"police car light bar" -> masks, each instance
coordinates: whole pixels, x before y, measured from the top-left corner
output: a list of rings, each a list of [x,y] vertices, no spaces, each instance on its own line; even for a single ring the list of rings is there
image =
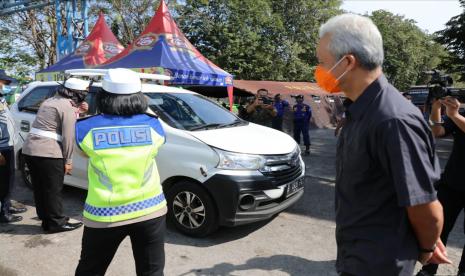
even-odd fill
[[[68,69],[70,70],[65,70],[65,74],[67,74],[75,76],[84,76],[88,77],[101,76],[105,75],[107,73],[108,69]],[[169,76],[158,74],[138,73],[140,78],[142,79],[157,80],[171,80],[171,77]]]

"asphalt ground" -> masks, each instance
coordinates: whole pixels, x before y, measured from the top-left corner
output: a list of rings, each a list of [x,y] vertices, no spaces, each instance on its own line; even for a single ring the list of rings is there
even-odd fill
[[[337,275],[334,267],[336,254],[334,212],[335,149],[336,141],[332,130],[311,130],[312,144],[311,156],[304,158],[306,164],[305,193],[299,202],[270,220],[233,228],[222,228],[207,238],[197,239],[184,236],[168,225],[165,248],[166,256],[165,275]],[[18,174],[13,198],[29,207],[23,221],[14,224],[0,225],[0,276],[11,276],[16,275],[35,276],[73,275],[78,262],[81,248],[82,229],[64,233],[44,234],[36,217],[32,193],[23,183]],[[108,270],[106,275],[135,275],[134,263],[131,246],[127,237],[120,246]],[[449,240],[448,253],[455,265],[440,266],[439,274],[444,275],[453,275],[457,273],[456,267],[459,261],[464,240],[462,214]],[[86,191],[66,186],[63,193],[65,213],[75,219],[80,220]],[[442,166],[447,159],[452,145],[452,140],[440,140],[438,150]]]

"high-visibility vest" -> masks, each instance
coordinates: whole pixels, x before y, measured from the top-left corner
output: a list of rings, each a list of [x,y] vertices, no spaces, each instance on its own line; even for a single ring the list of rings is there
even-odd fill
[[[166,206],[166,202],[162,189],[155,159],[159,148],[165,142],[165,134],[157,118],[146,113],[130,116],[98,115],[78,120],[76,124],[76,141],[82,151],[86,153],[89,158],[88,171],[88,192],[84,209],[84,217],[90,220],[100,222],[117,222],[136,218],[156,212]]]

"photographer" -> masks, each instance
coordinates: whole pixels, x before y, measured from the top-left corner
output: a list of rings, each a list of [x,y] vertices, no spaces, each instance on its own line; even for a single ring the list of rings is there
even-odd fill
[[[444,224],[440,239],[446,244],[449,234],[453,227],[458,216],[465,207],[465,186],[461,172],[465,161],[465,112],[459,112],[460,102],[455,98],[449,96],[442,99],[437,99],[433,101],[431,111],[430,119],[432,122],[432,132],[435,137],[444,137],[452,134],[454,138],[454,142],[452,151],[444,171],[437,187],[438,191],[437,196],[443,207],[444,219]],[[433,264],[424,265],[421,271],[416,275],[423,276],[435,275],[439,265]],[[463,253],[458,269],[459,269],[458,275],[465,275],[465,261]],[[441,110],[441,105],[445,106],[447,118],[442,121]]]
[[[253,102],[249,104],[246,108],[247,115],[248,121],[268,127],[272,127],[272,123],[273,119],[277,114],[277,113],[272,103],[271,99],[267,98],[268,91],[265,89],[260,89],[257,91],[257,95]]]

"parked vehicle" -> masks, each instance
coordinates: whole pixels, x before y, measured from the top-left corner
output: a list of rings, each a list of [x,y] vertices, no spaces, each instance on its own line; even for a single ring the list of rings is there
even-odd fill
[[[196,93],[178,88],[153,84],[143,84],[142,91],[148,97],[150,109],[158,115],[166,134],[166,142],[156,158],[162,184],[168,203],[168,217],[181,232],[193,236],[205,236],[216,230],[219,225],[233,226],[267,219],[294,204],[304,194],[303,181],[305,167],[300,154],[300,148],[291,137],[284,133],[269,128],[246,122],[208,99]],[[55,94],[58,82],[32,82],[11,109],[16,122],[20,129],[20,136],[25,139],[41,103]],[[73,159],[73,174],[65,177],[65,184],[87,189],[87,159],[76,152]],[[95,96],[100,88],[100,83],[94,83],[86,100],[89,105],[89,115],[96,114]],[[24,181],[30,186],[30,174],[21,154],[21,143],[17,148],[18,166],[22,172]],[[87,75],[84,68],[79,75]]]
[[[404,93],[406,93],[412,97],[412,103],[416,106],[423,112],[425,112],[425,106],[428,96],[429,90],[428,92],[428,87],[425,85],[420,85],[416,86],[411,86],[407,92]]]

